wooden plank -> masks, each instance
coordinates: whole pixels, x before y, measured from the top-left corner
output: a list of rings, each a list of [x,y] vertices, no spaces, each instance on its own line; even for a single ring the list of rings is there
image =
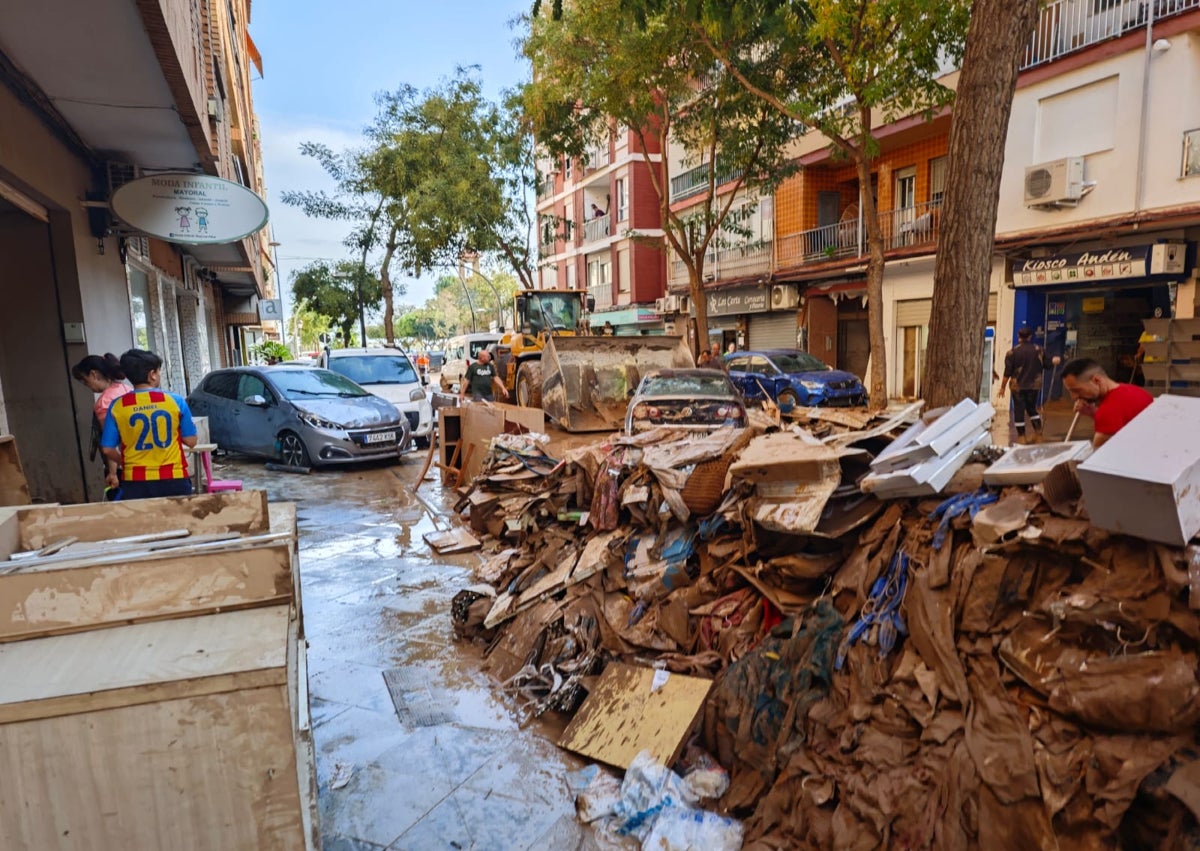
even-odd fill
[[[23,471],[17,448],[16,439],[11,435],[0,436],[0,505],[6,506],[15,505],[27,505],[31,502],[27,481]]]
[[[20,510],[20,550],[36,550],[67,536],[76,536],[82,541],[100,541],[118,536],[185,529],[193,533],[237,532],[243,534],[259,534],[267,531],[270,522],[265,491],[244,491],[124,502],[91,503],[71,506],[39,506]]]
[[[111,628],[83,633],[32,639],[0,645],[0,705],[232,673],[285,667],[289,606],[277,606]]]
[[[287,534],[269,534],[226,539],[220,534],[217,540],[205,540],[208,536],[197,536],[201,543],[190,544],[184,539],[176,546],[168,546],[164,543],[147,544],[144,548],[64,557],[55,556],[44,559],[28,559],[0,563],[0,575],[21,572],[61,569],[78,566],[108,564],[125,564],[156,558],[166,554],[177,557],[190,556],[195,557],[220,552],[266,546],[290,539]]]
[[[0,796],[0,848],[45,851],[116,851],[125,849],[170,849],[174,851],[246,850],[306,851],[286,687],[274,686],[0,726],[0,771],[6,792]]]
[[[298,619],[293,621],[289,630],[287,682],[289,704],[292,710],[293,738],[296,760],[296,770],[300,803],[300,816],[306,851],[320,851],[322,843],[319,820],[318,785],[316,769],[315,744],[312,730],[308,686],[308,672],[306,646]]]
[[[659,762],[669,766],[674,762],[699,713],[712,684],[711,680],[658,671],[650,668],[610,663],[562,735],[559,744],[563,748],[616,767],[627,768],[638,753],[647,749]],[[656,674],[667,679],[657,690],[653,689]]]
[[[21,572],[0,576],[0,642],[81,631],[190,613],[201,614],[267,604],[288,604],[292,597],[293,582],[289,541],[285,540],[263,547],[216,552],[200,558],[164,551],[147,560],[112,564],[86,564],[73,567]]]
[[[260,670],[222,674],[214,676],[160,683],[146,684],[82,695],[67,695],[46,699],[0,705],[0,725],[25,721],[66,716],[222,693],[287,684],[287,672],[277,667]]]

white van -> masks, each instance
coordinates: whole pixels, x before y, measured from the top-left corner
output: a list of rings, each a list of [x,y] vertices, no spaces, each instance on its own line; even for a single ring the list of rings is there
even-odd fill
[[[347,348],[343,349],[326,349],[321,353],[319,365],[347,377],[371,393],[393,404],[408,420],[415,445],[419,448],[428,448],[433,423],[431,394],[423,387],[415,365],[402,350],[394,348]]]
[[[445,349],[445,360],[441,368],[440,386],[444,392],[454,392],[464,379],[468,366],[475,361],[479,353],[501,339],[503,335],[496,333],[474,333],[450,338]]]

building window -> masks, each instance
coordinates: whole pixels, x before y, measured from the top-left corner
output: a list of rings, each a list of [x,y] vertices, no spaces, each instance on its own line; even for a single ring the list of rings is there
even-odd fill
[[[929,160],[930,180],[930,201],[933,207],[940,207],[945,193],[946,179],[948,164],[948,156],[942,156]]]
[[[1184,133],[1182,176],[1187,177],[1200,175],[1200,128]]]
[[[576,269],[573,261],[566,266],[566,288],[569,290],[576,290]]]
[[[625,178],[620,178],[616,180],[616,209],[617,221],[625,221],[628,217],[628,197],[627,182]]]
[[[565,179],[570,179],[572,175],[572,161],[570,157],[564,157],[564,167],[563,171]]]

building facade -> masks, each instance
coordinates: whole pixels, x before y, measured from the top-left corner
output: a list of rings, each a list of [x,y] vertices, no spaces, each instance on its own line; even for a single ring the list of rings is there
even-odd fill
[[[133,233],[112,218],[107,203],[115,188],[142,175],[166,171],[207,173],[233,180],[262,195],[262,171],[250,87],[250,68],[261,61],[248,32],[249,0],[162,0],[158,2],[13,0],[0,18],[0,293],[7,307],[0,317],[0,433],[14,434],[34,499],[67,502],[101,498],[100,462],[90,457],[92,393],[70,378],[70,366],[89,353],[120,352],[132,346],[151,347],[164,357],[164,385],[173,392],[187,393],[208,369],[238,361],[246,352],[244,327],[261,331],[256,301],[271,292],[267,230],[232,244],[185,248]]]
[[[618,127],[609,137],[596,143],[583,158],[542,159],[539,163],[540,192],[537,203],[539,256],[538,287],[549,289],[585,290],[596,300],[591,322],[594,329],[609,324],[620,334],[663,333],[664,326],[658,300],[665,294],[665,251],[654,242],[663,236],[655,178],[662,180],[662,156],[660,151],[644,149],[633,132]]]

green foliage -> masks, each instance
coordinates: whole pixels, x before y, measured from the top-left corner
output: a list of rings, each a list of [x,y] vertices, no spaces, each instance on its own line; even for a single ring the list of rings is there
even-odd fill
[[[264,341],[251,348],[251,353],[264,361],[269,363],[283,361],[291,359],[292,354],[289,348],[281,343],[276,341]]]
[[[339,330],[344,345],[350,344],[352,330],[359,317],[359,298],[360,292],[364,304],[377,304],[381,296],[381,285],[378,277],[365,267],[352,261],[342,261],[333,266],[322,260],[310,264],[295,274],[292,281],[292,293],[309,309],[328,318],[333,326]]]
[[[320,349],[320,335],[328,333],[332,326],[332,321],[329,317],[314,310],[308,302],[298,298],[292,306],[291,315],[289,319],[289,337],[297,346],[300,352],[312,352]]]
[[[673,155],[663,155],[666,174],[649,172],[656,192],[668,244],[688,268],[699,334],[707,336],[706,300],[701,297],[706,252],[715,241],[745,239],[745,219],[753,213],[753,198],[768,194],[796,168],[786,150],[799,131],[795,124],[716,67],[712,54],[698,38],[684,0],[664,0],[633,5],[629,0],[579,0],[548,11],[544,3],[528,21],[528,33],[521,47],[534,66],[534,82],[525,89],[524,103],[540,145],[551,155],[580,156],[593,142],[607,139],[613,123],[630,128],[645,151],[687,150],[686,160],[678,166]],[[699,202],[680,214],[671,208],[671,178],[694,168],[704,169],[696,175]],[[717,186],[731,181],[733,189],[717,196]]]

